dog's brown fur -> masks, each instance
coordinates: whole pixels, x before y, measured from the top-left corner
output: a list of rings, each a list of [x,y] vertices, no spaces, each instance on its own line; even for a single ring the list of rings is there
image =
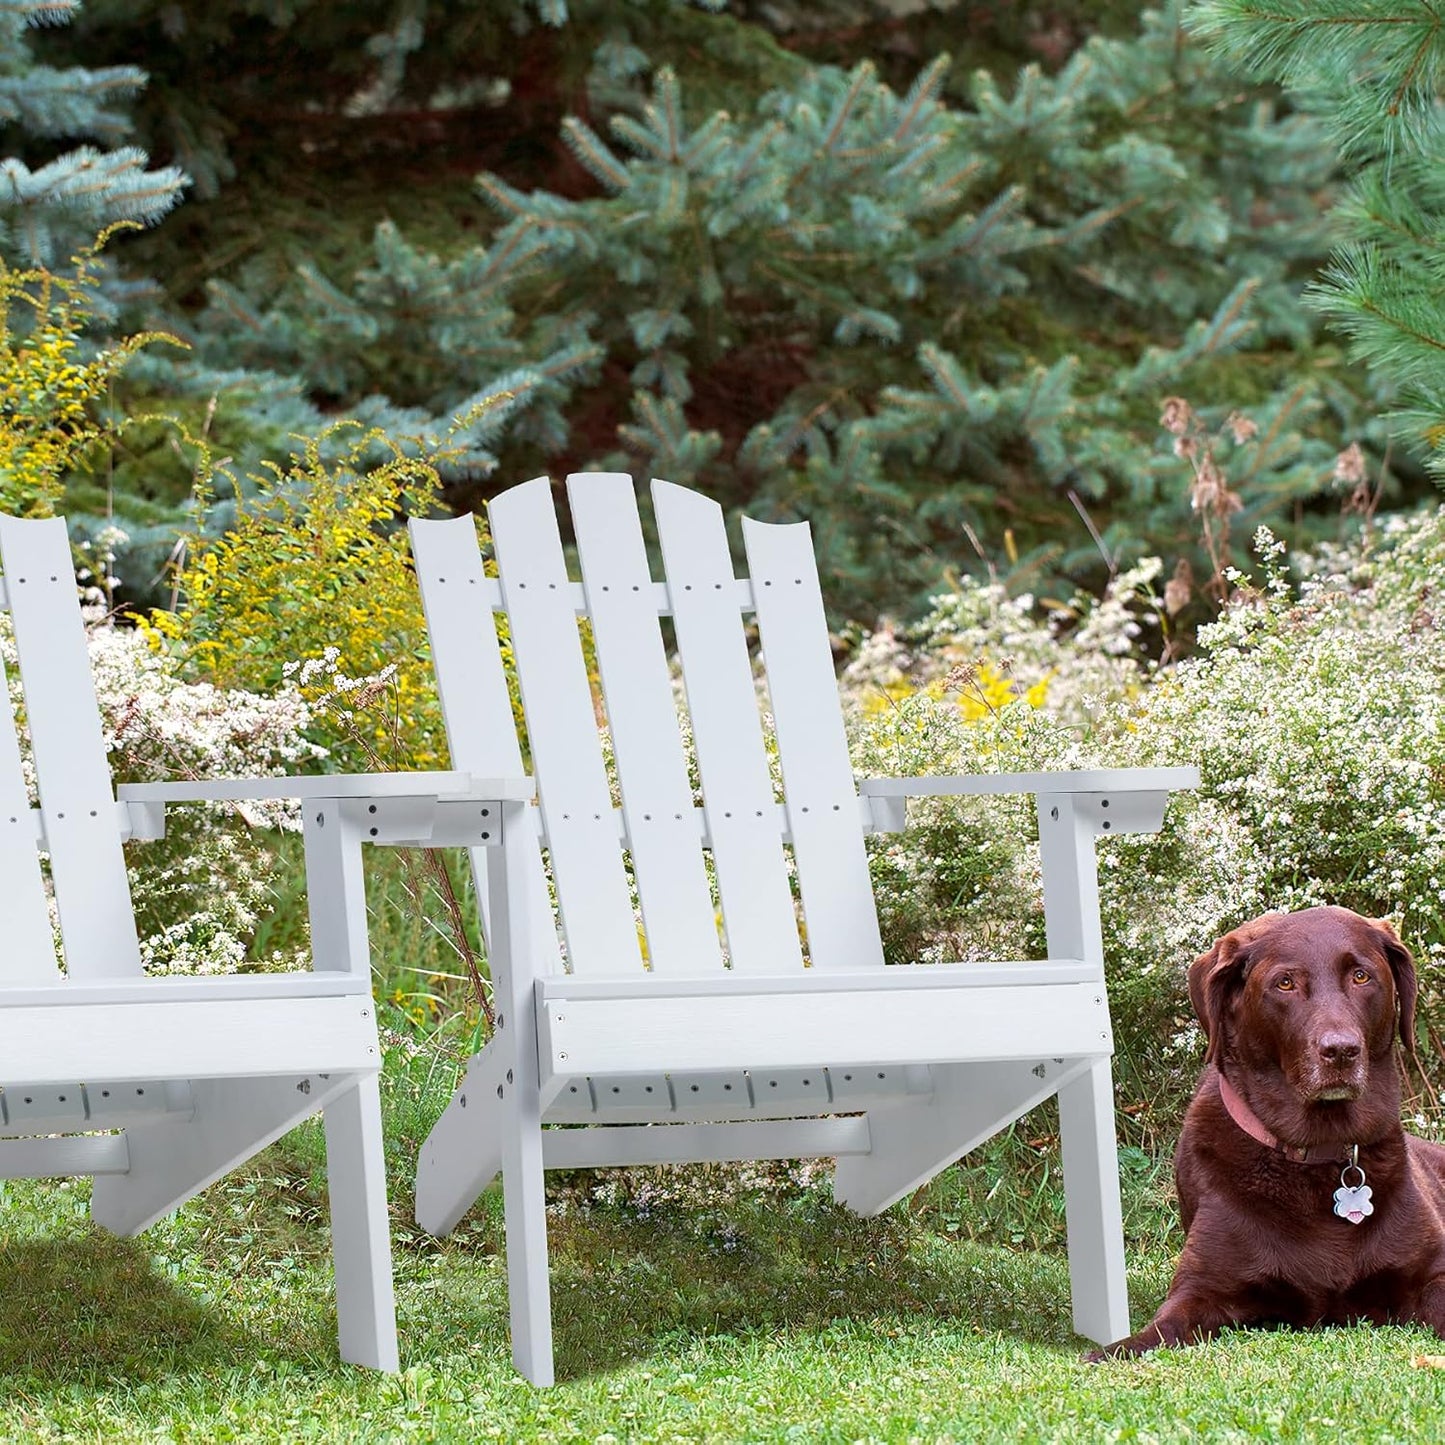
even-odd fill
[[[1400,1083],[1395,1054],[1396,1035],[1413,1054],[1417,984],[1413,958],[1389,926],[1335,906],[1257,918],[1222,938],[1189,969],[1189,993],[1208,1040],[1205,1069],[1185,1120],[1175,1160],[1175,1174],[1186,1240],[1168,1296],[1148,1326],[1093,1356],[1100,1358],[1195,1342],[1228,1325],[1417,1321],[1445,1337],[1445,1148],[1405,1134],[1400,1121]],[[1355,1225],[1333,1213],[1334,1193],[1352,1144],[1373,1192],[1374,1214]],[[1258,1141],[1230,1117],[1220,1094],[1220,1071],[1259,1121],[1291,1154]]]

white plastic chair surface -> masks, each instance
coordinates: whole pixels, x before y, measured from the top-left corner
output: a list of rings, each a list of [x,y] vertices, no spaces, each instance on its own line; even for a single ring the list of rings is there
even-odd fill
[[[478,1056],[423,1147],[417,1175],[417,1220],[434,1233],[450,1231],[500,1170],[504,1186],[514,1362],[535,1383],[554,1379],[543,1184],[545,1168],[695,1160],[837,1157],[836,1195],[861,1213],[880,1211],[1049,1096],[1060,1097],[1075,1329],[1102,1343],[1129,1333],[1110,1073],[1113,1043],[1103,972],[1094,853],[1097,835],[1159,828],[1169,790],[1198,782],[1191,768],[856,782],[851,769],[809,528],[743,521],[747,576],[735,575],[721,508],[698,493],[656,480],[651,515],[664,575],[652,576],[634,485],[627,475],[582,473],[566,481],[579,575],[573,578],[548,478],[503,491],[487,508],[498,576],[486,574],[473,518],[412,522],[410,532],[455,767],[500,772],[522,762],[500,638],[509,640],[539,805],[504,803],[501,848],[472,850],[499,1017],[497,1033]],[[885,966],[864,835],[900,826],[909,794],[1008,791],[1037,797],[1049,957],[984,964]],[[764,708],[771,711],[782,788],[773,785]],[[619,795],[616,801],[598,724],[608,727]],[[687,771],[684,732],[694,742],[700,805]],[[683,686],[680,704],[667,658],[674,639]],[[761,679],[748,647],[750,626],[761,644]],[[544,854],[555,886],[559,918],[548,901]]]
[[[0,1178],[92,1176],[92,1218],[114,1232],[134,1235],[312,1114],[324,1114],[341,1357],[389,1371],[398,1367],[378,1086],[381,1057],[372,996],[361,866],[362,841],[469,842],[485,850],[507,787],[459,773],[375,778],[248,779],[125,786],[120,801],[112,788],[65,523],[0,516],[0,604],[10,613],[19,668],[0,667],[0,910],[6,933],[0,952]],[[143,975],[122,840],[161,836],[166,803],[183,799],[302,796],[314,969],[302,974],[151,978]],[[515,796],[529,795],[517,758],[508,758]],[[25,775],[27,753],[39,794],[32,800]],[[60,931],[52,929],[48,877]]]

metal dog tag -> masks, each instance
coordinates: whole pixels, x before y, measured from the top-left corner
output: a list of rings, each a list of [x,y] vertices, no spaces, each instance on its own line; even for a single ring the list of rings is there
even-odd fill
[[[1356,1225],[1375,1212],[1372,1200],[1372,1189],[1366,1182],[1365,1171],[1357,1164],[1358,1148],[1352,1150],[1352,1162],[1342,1170],[1340,1187],[1334,1193],[1334,1214]],[[1358,1180],[1352,1185],[1347,1178],[1352,1172],[1358,1175]]]

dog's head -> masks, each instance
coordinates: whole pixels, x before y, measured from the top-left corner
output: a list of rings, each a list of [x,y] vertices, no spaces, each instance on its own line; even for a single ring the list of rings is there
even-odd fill
[[[1261,1084],[1278,1077],[1303,1107],[1357,1102],[1369,1090],[1376,1067],[1389,1063],[1397,1034],[1412,1055],[1415,1048],[1414,1015],[1418,985],[1412,956],[1387,922],[1367,919],[1345,908],[1321,907],[1294,913],[1261,916],[1227,934],[1189,968],[1189,994],[1208,1039],[1207,1061],[1230,1063]]]

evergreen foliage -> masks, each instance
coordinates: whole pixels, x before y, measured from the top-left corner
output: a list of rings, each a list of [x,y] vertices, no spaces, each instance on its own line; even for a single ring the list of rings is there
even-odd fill
[[[241,361],[257,374],[306,377],[308,399],[329,408],[362,397],[366,421],[387,424],[383,400],[440,417],[500,384],[516,390],[502,446],[478,447],[450,488],[457,504],[472,502],[500,476],[581,465],[620,467],[700,483],[733,507],[814,520],[843,612],[862,616],[923,594],[947,568],[969,564],[968,531],[996,558],[1008,547],[1046,579],[1087,574],[1100,560],[1075,506],[1097,507],[1110,553],[1192,546],[1186,490],[1156,422],[1163,397],[1193,384],[1225,411],[1244,404],[1279,442],[1245,495],[1256,521],[1317,492],[1341,439],[1320,424],[1358,421],[1358,403],[1326,368],[1279,395],[1269,371],[1312,339],[1295,303],[1299,276],[1325,250],[1314,199],[1333,163],[1318,126],[1245,97],[1187,50],[1173,12],[1150,16],[1135,40],[1091,40],[1053,76],[1029,66],[1010,88],[979,72],[952,105],[947,57],[926,64],[905,91],[886,86],[871,65],[793,67],[787,82],[723,113],[692,104],[682,76],[617,40],[596,53],[588,118],[565,117],[559,134],[589,182],[572,195],[523,187],[495,170],[478,180],[497,225],[487,242],[447,258],[424,254],[391,222],[375,231],[369,264],[347,279],[303,258],[280,287],[263,287],[260,270],[214,285],[191,334],[202,362]]]
[[[26,32],[37,26],[65,24],[79,10],[79,0],[0,0],[0,153],[19,143],[23,153],[0,158],[0,253],[36,265],[61,260],[105,228],[121,220],[150,225],[174,207],[188,178],[174,165],[150,170],[147,154],[133,145],[118,144],[130,130],[124,111],[116,106],[144,86],[145,74],[133,65],[58,68],[34,62]],[[54,141],[81,136],[92,138],[108,149],[89,144],[53,155]]]
[[[136,111],[142,140],[169,148],[213,197],[133,248],[169,285],[165,322],[193,347],[187,358],[138,357],[124,399],[169,405],[246,472],[345,415],[428,449],[445,435],[457,445],[443,469],[448,503],[466,508],[518,477],[599,465],[698,483],[734,510],[812,520],[841,616],[911,609],[951,571],[1008,566],[1018,587],[1065,596],[1119,558],[1155,551],[1202,567],[1186,477],[1158,420],[1165,397],[1186,394],[1212,423],[1240,410],[1267,440],[1234,483],[1245,505],[1236,536],[1260,521],[1334,528],[1330,475],[1337,451],[1371,435],[1367,389],[1314,334],[1297,294],[1328,248],[1318,217],[1336,157],[1320,124],[1221,74],[1181,28],[1177,3],[1144,16],[1135,35],[1086,38],[1073,7],[1069,45],[1046,44],[1010,7],[985,7],[992,27],[1045,59],[1009,76],[918,49],[971,38],[976,8],[942,5],[914,25],[871,0],[713,12],[675,0],[506,4],[322,6],[91,1],[56,54],[95,61],[144,23],[151,82]],[[132,497],[181,497],[191,480],[163,437],[115,457],[114,488]],[[842,51],[853,22],[924,40],[839,66],[808,58]],[[480,173],[472,196],[457,176]]]
[[[1336,144],[1356,174],[1348,195],[1335,213],[1338,247],[1309,298],[1351,338],[1354,355],[1364,360],[1398,402],[1405,433],[1425,450],[1435,475],[1445,475],[1445,260],[1439,241],[1445,227],[1445,128],[1439,102],[1445,79],[1445,20],[1433,0],[1209,0],[1194,9],[1190,23],[1214,50],[1253,74],[1282,82],[1302,107],[1326,119]]]

